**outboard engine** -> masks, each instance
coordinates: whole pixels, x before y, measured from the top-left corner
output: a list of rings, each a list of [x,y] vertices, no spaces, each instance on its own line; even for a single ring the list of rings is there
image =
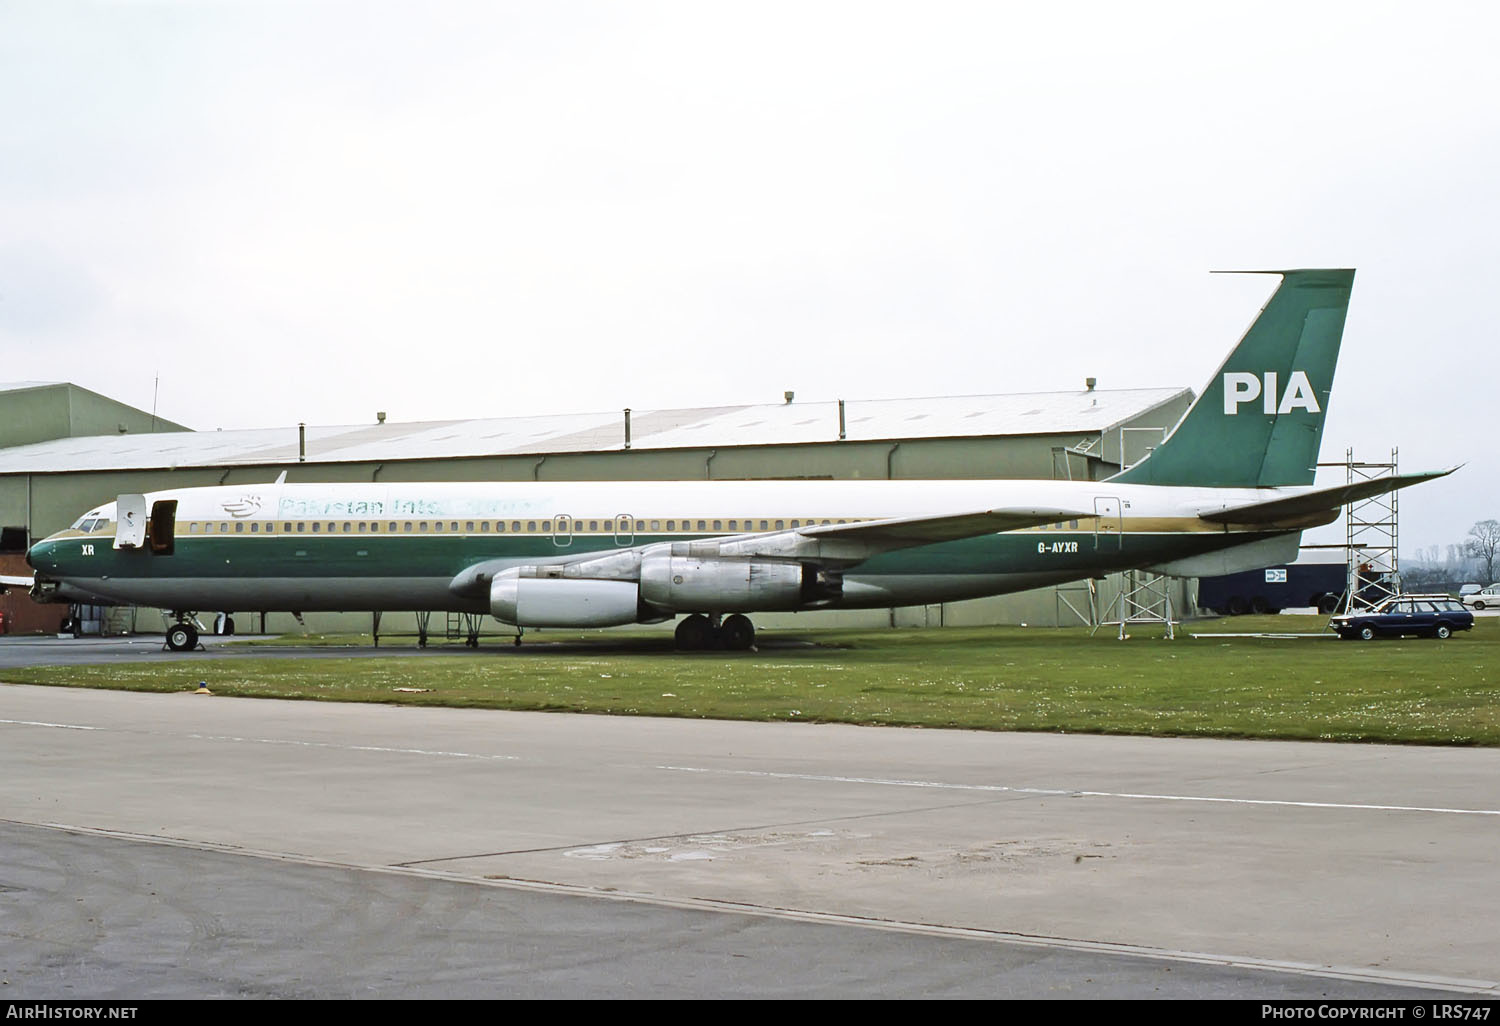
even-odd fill
[[[635,623],[639,618],[639,585],[633,581],[603,580],[551,576],[547,571],[561,568],[518,567],[505,570],[495,576],[490,588],[490,608],[493,615],[503,622],[523,627],[604,627]]]

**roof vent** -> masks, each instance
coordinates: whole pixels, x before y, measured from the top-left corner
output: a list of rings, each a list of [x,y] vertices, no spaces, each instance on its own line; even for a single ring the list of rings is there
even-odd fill
[[[1093,377],[1088,377],[1085,382],[1087,391],[1094,391],[1097,382],[1097,379]]]

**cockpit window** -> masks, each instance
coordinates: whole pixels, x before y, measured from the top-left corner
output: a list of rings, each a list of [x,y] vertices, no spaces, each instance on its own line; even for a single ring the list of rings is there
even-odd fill
[[[73,524],[73,529],[81,531],[86,533],[90,533],[102,528],[107,521],[103,518],[97,518],[90,515],[86,515]]]

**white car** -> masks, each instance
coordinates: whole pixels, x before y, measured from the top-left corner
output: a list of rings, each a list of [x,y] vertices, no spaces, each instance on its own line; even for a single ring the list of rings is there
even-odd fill
[[[1500,608],[1500,583],[1496,583],[1477,591],[1462,597],[1462,601],[1471,608],[1478,610]]]

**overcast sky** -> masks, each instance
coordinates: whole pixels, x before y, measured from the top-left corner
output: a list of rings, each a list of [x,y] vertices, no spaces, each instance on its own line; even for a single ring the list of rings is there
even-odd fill
[[[1500,374],[1494,296],[1500,277],[1500,6],[1489,3],[1169,3],[588,2],[0,0],[0,380],[68,380],[148,410],[160,377],[159,413],[196,428],[397,421],[776,401],[790,388],[802,399],[861,399],[1068,389],[1185,386],[1199,391],[1269,294],[1274,278],[1209,275],[1209,270],[1333,266],[1358,269],[1322,458],[1384,459],[1399,445],[1403,471],[1467,463],[1456,476],[1403,493],[1401,550],[1460,541],[1475,520],[1500,516]]]

